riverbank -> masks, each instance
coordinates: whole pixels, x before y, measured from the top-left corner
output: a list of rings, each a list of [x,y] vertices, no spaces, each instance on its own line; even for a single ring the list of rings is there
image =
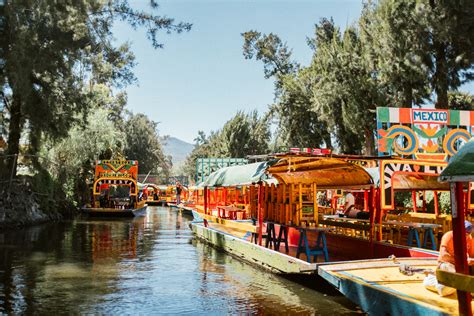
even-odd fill
[[[51,199],[49,196],[36,193],[27,179],[13,183],[11,187],[0,189],[0,228],[5,229],[14,229],[22,227],[35,225],[48,222],[53,222],[72,217],[77,213],[77,209],[70,203],[66,201],[63,202]]]

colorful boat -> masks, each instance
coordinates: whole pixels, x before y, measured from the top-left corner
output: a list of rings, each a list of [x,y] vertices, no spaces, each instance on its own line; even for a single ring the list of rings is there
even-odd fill
[[[471,293],[474,292],[474,278],[469,276],[470,272],[467,255],[467,248],[465,235],[466,233],[464,223],[465,217],[473,202],[471,192],[474,179],[474,141],[472,138],[452,158],[446,169],[440,174],[440,180],[445,181],[450,183],[451,193],[451,203],[453,218],[453,233],[454,253],[456,273],[438,270],[437,277],[439,282],[446,285],[457,289],[458,304],[459,308],[458,310],[460,315],[472,315],[472,298]]]
[[[146,191],[147,197],[147,204],[150,205],[164,205],[166,202],[165,194],[167,187],[165,186],[160,186],[155,184],[149,183],[145,183],[143,186],[143,190]]]
[[[339,262],[318,265],[318,274],[366,312],[371,315],[452,315],[457,314],[457,301],[455,296],[441,297],[437,293],[427,290],[423,283],[425,276],[422,271],[436,271],[437,259],[415,258],[401,258],[399,259],[387,259]]]
[[[89,215],[98,216],[141,216],[145,215],[147,206],[143,191],[139,192],[137,180],[138,170],[138,162],[134,160],[125,160],[120,159],[116,160],[100,160],[96,161],[95,176],[93,187],[92,203],[86,207],[82,208],[83,212]]]

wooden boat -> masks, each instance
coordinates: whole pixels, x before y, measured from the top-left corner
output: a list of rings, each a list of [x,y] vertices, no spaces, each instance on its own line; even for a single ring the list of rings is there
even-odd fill
[[[423,282],[425,275],[421,273],[415,273],[411,275],[407,275],[400,272],[401,266],[409,267],[422,270],[426,269],[436,271],[437,259],[415,258],[401,258],[394,260],[388,259],[355,261],[320,264],[318,268],[318,274],[364,310],[371,315],[450,315],[457,314],[458,306],[456,296],[440,297],[437,293],[430,291],[424,287]]]
[[[146,190],[147,194],[147,202],[145,202],[149,205],[163,205],[166,203],[165,192],[167,188],[166,186],[160,186],[155,184],[147,183],[145,184],[144,185],[143,190]]]
[[[440,180],[445,181],[450,183],[451,193],[451,205],[453,217],[453,242],[456,274],[438,270],[437,273],[438,282],[457,289],[458,305],[458,310],[461,315],[472,315],[472,298],[471,293],[474,292],[474,278],[468,275],[470,271],[466,251],[467,248],[465,236],[466,232],[464,224],[465,217],[467,212],[473,204],[472,185],[474,181],[474,166],[473,162],[474,152],[474,142],[471,138],[452,158],[447,167],[440,175]]]
[[[98,160],[96,163],[92,202],[89,206],[82,208],[82,212],[89,215],[94,216],[142,216],[146,214],[147,203],[141,191],[139,195],[139,190],[137,181],[138,169],[138,162],[133,160],[125,160],[120,159],[116,160]]]

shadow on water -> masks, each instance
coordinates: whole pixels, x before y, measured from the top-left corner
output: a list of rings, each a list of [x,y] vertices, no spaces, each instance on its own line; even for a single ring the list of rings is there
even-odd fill
[[[342,314],[355,314],[359,311],[343,297],[321,292],[253,267],[200,242],[195,241],[189,228],[190,217],[175,210],[162,207],[150,207],[145,217],[133,219],[114,219],[82,218],[72,221],[48,224],[21,230],[0,233],[0,313],[26,314],[59,312],[63,313],[152,314],[186,313],[191,314],[227,313]]]

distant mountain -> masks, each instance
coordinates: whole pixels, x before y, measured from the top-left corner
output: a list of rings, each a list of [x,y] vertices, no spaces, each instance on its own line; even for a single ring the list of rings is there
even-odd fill
[[[173,170],[177,167],[182,165],[188,155],[190,154],[194,147],[194,145],[181,140],[172,136],[164,137],[163,143],[164,141],[163,150],[165,155],[170,155],[172,158],[172,162],[174,167]]]

